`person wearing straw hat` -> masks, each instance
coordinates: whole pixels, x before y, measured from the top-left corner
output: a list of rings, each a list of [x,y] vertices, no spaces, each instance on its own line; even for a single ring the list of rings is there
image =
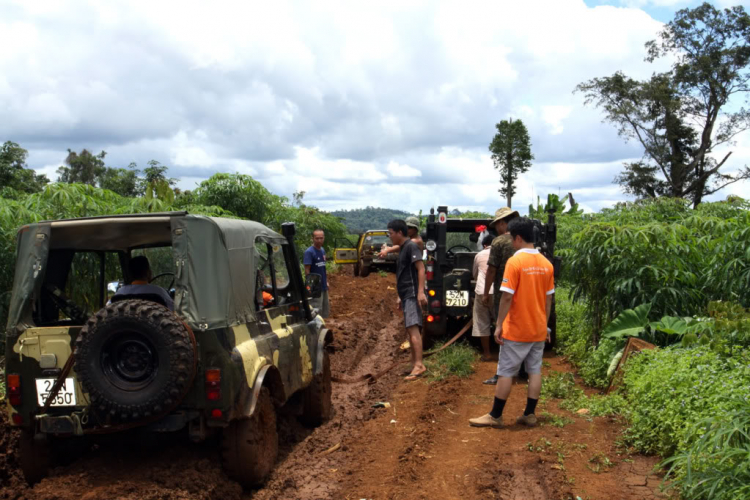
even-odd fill
[[[405,219],[409,239],[417,245],[420,251],[424,251],[425,245],[419,234],[420,222],[418,218],[414,216],[411,216]],[[379,255],[380,258],[385,258],[390,253],[397,253],[401,250],[399,245],[394,245],[390,247],[384,244]]]
[[[493,241],[491,246],[484,286],[484,293],[481,298],[484,304],[491,309],[493,317],[497,319],[501,293],[496,291],[500,289],[506,263],[514,254],[513,240],[507,232],[508,224],[514,219],[519,217],[519,213],[508,207],[497,209],[494,220],[488,225],[499,235]],[[483,382],[488,385],[494,385],[497,381],[497,374],[493,377]],[[494,288],[495,293],[490,295],[490,290]],[[494,299],[491,306],[490,299]]]

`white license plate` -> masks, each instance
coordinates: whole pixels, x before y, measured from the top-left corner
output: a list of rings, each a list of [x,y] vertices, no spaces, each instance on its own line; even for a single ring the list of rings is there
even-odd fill
[[[467,307],[469,303],[469,291],[448,290],[446,293],[446,307]]]
[[[75,386],[73,378],[66,378],[64,382],[50,406],[54,407],[67,406],[75,406],[76,404]],[[45,379],[36,379],[36,384],[39,406],[44,406],[54,384],[57,379],[51,378]]]

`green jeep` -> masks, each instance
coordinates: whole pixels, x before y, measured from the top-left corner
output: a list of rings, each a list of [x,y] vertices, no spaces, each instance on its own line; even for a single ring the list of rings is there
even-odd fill
[[[278,452],[276,410],[287,403],[309,425],[318,425],[331,416],[331,372],[327,348],[333,336],[315,310],[308,306],[308,294],[319,295],[319,282],[304,284],[294,246],[294,224],[283,224],[283,236],[256,222],[170,212],[39,222],[19,229],[16,266],[7,330],[6,356],[7,410],[11,424],[22,429],[20,462],[29,483],[42,479],[49,466],[50,450],[96,435],[121,432],[135,428],[148,432],[184,432],[197,443],[220,431],[222,459],[227,473],[246,487],[262,483],[273,468]],[[133,281],[127,272],[130,259],[141,254],[149,258],[154,284],[163,284],[174,300],[174,313],[168,307],[163,294],[139,295],[112,294],[118,283]]]

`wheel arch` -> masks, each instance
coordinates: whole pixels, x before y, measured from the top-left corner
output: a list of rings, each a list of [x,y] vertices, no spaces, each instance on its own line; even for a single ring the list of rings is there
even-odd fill
[[[267,363],[260,368],[253,384],[250,395],[245,404],[243,410],[243,417],[251,417],[255,411],[262,387],[268,388],[273,402],[276,407],[283,405],[286,400],[286,395],[280,372],[273,364]]]

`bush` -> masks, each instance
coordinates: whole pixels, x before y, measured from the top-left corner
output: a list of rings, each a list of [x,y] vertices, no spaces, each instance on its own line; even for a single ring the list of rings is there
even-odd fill
[[[738,405],[741,409],[729,415],[723,415],[707,419],[696,426],[696,430],[700,435],[691,448],[668,459],[661,465],[670,467],[666,479],[673,479],[670,487],[678,489],[683,500],[732,500],[742,498],[750,498],[750,402],[746,399],[738,401]]]
[[[630,406],[628,414],[631,425],[626,433],[629,442],[640,451],[647,453],[657,453],[666,457],[678,452],[686,452],[695,441],[697,437],[694,431],[696,424],[708,418],[719,417],[740,409],[738,401],[750,398],[750,350],[728,358],[720,355],[706,346],[698,346],[686,349],[674,346],[663,349],[645,351],[630,359],[625,367],[624,386]]]

